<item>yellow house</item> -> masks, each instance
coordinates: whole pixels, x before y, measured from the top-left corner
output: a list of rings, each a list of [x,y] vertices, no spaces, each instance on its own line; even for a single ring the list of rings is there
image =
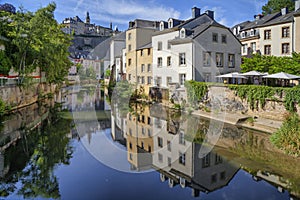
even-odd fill
[[[152,163],[153,141],[153,137],[152,118],[150,117],[150,113],[149,106],[142,107],[137,108],[133,113],[128,113],[127,116],[127,128],[126,126],[127,143],[128,161],[131,165],[131,169],[140,171],[141,170],[146,170],[151,168]]]
[[[150,45],[152,41],[152,36],[155,31],[158,30],[159,22],[136,19],[137,20],[129,22],[129,28],[126,32],[126,70],[127,78],[128,82],[136,85],[137,87],[141,85],[148,87],[148,76],[151,76],[151,71],[148,72],[148,64],[152,64],[152,49]],[[141,68],[144,63],[144,68],[143,75]],[[152,66],[150,66],[150,70],[152,71]],[[144,82],[142,78],[142,77],[144,77]],[[150,83],[150,77],[149,80]],[[152,78],[151,81],[152,83]]]
[[[149,89],[152,83],[153,79],[152,61],[153,57],[153,52],[152,45],[151,43],[147,45],[138,49],[137,52],[137,67],[136,71],[137,75],[137,82],[138,88],[139,90],[144,92],[144,94],[148,95],[149,93]]]

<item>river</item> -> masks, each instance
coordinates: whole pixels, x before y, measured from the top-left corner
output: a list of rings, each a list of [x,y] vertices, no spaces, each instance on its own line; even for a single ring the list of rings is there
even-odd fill
[[[281,199],[300,199],[300,160],[285,155],[273,148],[269,141],[269,135],[226,124],[221,122],[198,117],[163,107],[159,104],[154,103],[150,105],[116,101],[108,101],[100,88],[75,86],[61,90],[61,102],[57,104],[46,102],[41,102],[19,110],[3,119],[0,128],[0,193],[1,199],[133,199],[149,200],[154,199]]]

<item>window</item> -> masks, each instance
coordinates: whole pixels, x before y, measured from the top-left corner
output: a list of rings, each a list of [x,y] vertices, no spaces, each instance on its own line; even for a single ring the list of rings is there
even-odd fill
[[[271,45],[265,45],[264,48],[264,54],[267,55],[271,55]]]
[[[142,115],[142,121],[141,119],[142,123],[145,123],[145,117],[146,116]]]
[[[271,30],[265,30],[264,33],[264,40],[270,40],[271,38]]]
[[[171,162],[172,164],[171,159],[169,156],[167,160],[168,162],[168,166],[171,167]]]
[[[227,43],[227,36],[226,35],[222,35],[222,43],[225,44]]]
[[[148,49],[148,55],[152,54],[151,53],[151,49],[149,47]]]
[[[167,77],[166,80],[167,85],[169,86],[169,85],[172,81],[172,77]]]
[[[171,19],[168,24],[168,28],[173,28],[173,21]]]
[[[144,72],[145,70],[145,65],[143,63],[141,66],[141,72]]]
[[[141,81],[141,77],[139,76],[137,76],[137,81],[140,85]]]
[[[145,77],[143,75],[141,78],[141,84],[145,84]]]
[[[282,46],[282,54],[289,54],[290,52],[289,51],[290,47],[289,49],[289,43],[283,43]]]
[[[185,165],[185,153],[179,152],[179,163],[183,165]]]
[[[151,147],[152,146],[148,145],[148,152],[149,152],[153,151],[151,149]]]
[[[128,35],[128,40],[132,40],[131,39],[132,34],[130,32]]]
[[[159,147],[163,147],[163,139],[160,137],[158,137],[158,145]]]
[[[132,130],[133,129],[129,128],[129,135],[132,136]]]
[[[185,145],[185,140],[184,135],[185,135],[183,131],[180,131],[179,136],[179,144]]]
[[[185,53],[179,53],[179,65],[185,65],[186,63]]]
[[[130,141],[129,146],[129,148],[132,149],[132,143]]]
[[[182,29],[180,32],[180,38],[185,38],[185,29]]]
[[[211,183],[216,183],[217,181],[217,174],[213,174],[211,177]]]
[[[209,52],[204,52],[203,55],[203,65],[206,66],[210,66],[211,64],[211,53]]]
[[[171,44],[168,40],[168,42],[167,46],[168,44],[167,48],[170,49],[171,49]]]
[[[290,34],[290,32],[289,27],[283,27],[282,30],[282,38],[288,38]]]
[[[251,44],[251,48],[253,52],[256,52],[256,42],[252,42]]]
[[[161,51],[162,49],[162,42],[158,42],[158,51]]]
[[[216,63],[217,67],[223,67],[223,53],[216,53]]]
[[[167,66],[171,66],[171,56],[168,56],[167,59]]]
[[[147,84],[151,85],[150,84],[152,83],[152,78],[153,77],[149,76],[147,78]]]
[[[159,162],[163,162],[163,155],[160,153],[158,153],[158,160]]]
[[[253,29],[251,29],[250,34],[250,36],[254,36],[255,34],[255,30]]]
[[[210,166],[210,153],[208,153],[202,160],[202,168],[205,168]]]
[[[179,77],[180,85],[184,85],[186,78],[186,74],[179,74]]]
[[[147,120],[148,125],[151,125],[151,118],[149,116]]]
[[[130,152],[129,156],[129,159],[132,160],[133,158],[132,159],[132,154]]]
[[[162,78],[161,77],[157,77],[157,81],[156,79],[157,83],[157,86],[160,86],[162,82]],[[159,119],[159,121],[160,121],[160,120]]]
[[[148,64],[147,68],[147,72],[151,72],[151,64]]]
[[[247,32],[243,31],[241,34],[241,37],[244,38],[247,36]]]
[[[143,50],[140,50],[140,55],[143,56]]]
[[[230,68],[234,68],[235,66],[235,55],[233,54],[228,54],[228,67]]]
[[[248,44],[244,44],[242,47],[242,50],[243,54],[247,54]]]
[[[146,128],[142,127],[142,135],[145,135],[145,129]]]
[[[128,66],[131,66],[131,59],[128,59]]]
[[[222,163],[222,157],[217,154],[215,156],[215,165],[217,165],[221,163]]]
[[[128,80],[131,81],[131,74],[128,74]]]
[[[131,45],[128,45],[128,51],[131,51]]]
[[[218,34],[217,33],[213,33],[212,36],[212,41],[214,42],[218,42]]]
[[[226,178],[226,172],[224,171],[220,173],[220,178],[221,180],[225,180]]]
[[[141,142],[141,149],[144,149],[144,144],[145,143]]]
[[[170,151],[171,151],[171,142],[169,141],[167,141],[167,150]]]
[[[211,73],[206,73],[204,74],[205,82],[211,82]]]
[[[164,22],[161,22],[160,27],[160,31],[163,31],[164,29]]]
[[[151,137],[151,129],[148,129],[148,137]]]
[[[158,57],[157,64],[158,67],[162,67],[162,57]]]

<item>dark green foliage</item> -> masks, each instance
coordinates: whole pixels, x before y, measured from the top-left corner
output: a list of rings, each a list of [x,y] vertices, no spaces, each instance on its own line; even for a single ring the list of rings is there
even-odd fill
[[[287,7],[289,10],[293,11],[295,7],[294,6],[294,1],[292,0],[269,0],[262,8],[263,14],[265,15],[277,12],[279,11],[283,8]]]
[[[297,113],[291,113],[284,122],[281,128],[271,136],[271,142],[277,147],[283,150],[287,153],[292,155],[299,156],[300,154],[300,121],[299,117]]]
[[[270,74],[281,72],[284,72],[297,75],[300,75],[300,54],[298,53],[293,53],[292,57],[287,57],[289,56],[283,57],[267,56],[258,54],[254,54],[251,58],[243,58],[243,63],[241,66],[242,72],[246,72],[254,70],[256,71],[263,72],[267,72]]]

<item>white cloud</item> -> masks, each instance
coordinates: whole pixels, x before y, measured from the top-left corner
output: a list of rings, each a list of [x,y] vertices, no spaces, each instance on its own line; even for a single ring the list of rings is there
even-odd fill
[[[214,11],[214,19],[219,23],[225,26],[229,27],[232,25],[230,24],[229,24],[228,20],[225,16],[226,14],[226,10],[224,8],[220,7],[210,7],[207,6],[203,7],[202,11],[200,12],[205,12],[206,10],[210,10]]]

